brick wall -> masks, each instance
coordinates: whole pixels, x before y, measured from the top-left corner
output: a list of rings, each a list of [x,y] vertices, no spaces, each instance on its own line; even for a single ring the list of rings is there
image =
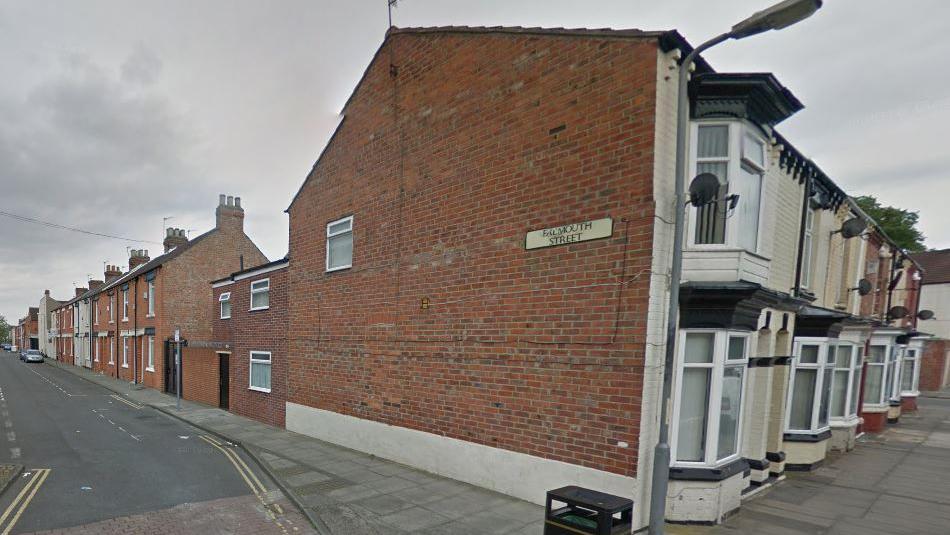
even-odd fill
[[[653,227],[652,183],[657,49],[649,40],[432,33],[395,35],[384,45],[346,109],[344,120],[290,208],[291,303],[288,401],[381,422],[626,475],[635,475]],[[610,216],[615,222],[611,239],[529,251],[524,250],[525,231]],[[325,273],[325,224],[347,215],[354,215],[354,268]],[[391,77],[390,58],[399,73]]]
[[[215,288],[212,306],[214,317],[214,340],[228,344],[229,360],[229,411],[279,427],[284,427],[287,377],[287,350],[288,294],[289,281],[287,268],[285,267],[270,272],[238,280],[228,285]],[[249,390],[250,351],[266,351],[271,353],[271,393]],[[270,307],[265,310],[250,311],[250,283],[269,277],[270,285]],[[223,292],[231,292],[231,319],[221,319],[218,299]]]
[[[942,389],[945,385],[945,379],[946,361],[950,356],[947,351],[950,351],[950,341],[940,339],[924,341],[924,349],[921,358],[921,369],[919,381],[919,391],[933,391]]]

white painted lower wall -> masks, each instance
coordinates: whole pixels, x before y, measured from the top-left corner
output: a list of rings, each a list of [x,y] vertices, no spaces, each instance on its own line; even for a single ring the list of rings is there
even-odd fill
[[[629,477],[572,464],[492,447],[411,429],[386,424],[293,403],[286,402],[286,429],[321,440],[397,462],[439,475],[465,482],[541,505],[545,502],[546,492],[566,485],[575,485],[633,499],[637,488],[636,478]]]

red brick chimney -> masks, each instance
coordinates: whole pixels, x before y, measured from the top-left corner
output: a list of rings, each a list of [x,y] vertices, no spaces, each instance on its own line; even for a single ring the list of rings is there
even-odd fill
[[[148,254],[148,250],[130,250],[129,267],[130,271],[134,269],[138,266],[148,262],[150,260]]]
[[[168,252],[172,249],[188,242],[187,235],[183,229],[173,228],[168,228],[166,231],[166,236],[163,242],[164,248],[164,252]]]
[[[103,286],[104,285],[104,281],[100,280],[92,280],[88,281],[89,290],[97,290]]]
[[[216,210],[216,229],[222,229],[233,230],[243,232],[244,209],[241,206],[241,198],[221,194],[219,197],[219,204]]]
[[[76,289],[75,287],[75,297],[77,297],[89,290],[86,288],[77,287]]]
[[[45,297],[50,295],[50,291],[51,290],[47,289],[44,292]]]
[[[107,284],[120,277],[122,273],[117,266],[111,265],[107,265],[104,274],[104,282]]]

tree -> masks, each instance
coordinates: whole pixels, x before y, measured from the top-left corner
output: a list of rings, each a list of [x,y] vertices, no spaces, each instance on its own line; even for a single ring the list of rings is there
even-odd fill
[[[863,211],[877,222],[880,228],[900,247],[910,252],[918,252],[926,250],[924,243],[925,237],[917,227],[919,220],[919,213],[892,206],[883,206],[874,196],[868,195],[855,197],[854,199]]]
[[[11,326],[8,324],[3,315],[0,315],[0,342],[6,343],[7,342],[11,342],[11,337],[10,333],[11,331]]]

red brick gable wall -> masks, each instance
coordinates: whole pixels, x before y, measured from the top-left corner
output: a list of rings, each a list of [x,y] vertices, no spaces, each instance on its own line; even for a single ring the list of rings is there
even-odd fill
[[[346,118],[290,208],[291,298],[288,401],[391,424],[627,475],[636,473],[653,221],[652,182],[657,50],[654,41],[505,35],[405,34],[390,38],[346,109]],[[524,245],[526,231],[610,216],[615,222],[611,239],[526,251]],[[325,274],[325,231],[327,222],[354,215],[354,268]]]
[[[921,368],[919,382],[919,391],[934,391],[942,389],[945,385],[945,373],[947,364],[946,361],[950,347],[947,340],[937,339],[925,341],[923,352],[921,356]]]

